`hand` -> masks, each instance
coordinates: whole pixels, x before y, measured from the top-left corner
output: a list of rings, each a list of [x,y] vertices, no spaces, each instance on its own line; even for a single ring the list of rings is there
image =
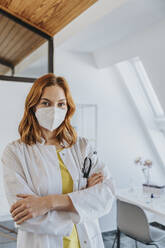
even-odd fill
[[[102,182],[103,180],[103,176],[101,172],[97,173],[95,173],[90,176],[87,180],[87,188],[93,186],[98,183]]]
[[[18,194],[17,197],[24,198],[19,200],[11,206],[10,211],[14,220],[17,224],[20,224],[29,219],[32,218],[43,215],[49,211],[49,196],[45,196],[41,197],[32,195],[20,194]]]

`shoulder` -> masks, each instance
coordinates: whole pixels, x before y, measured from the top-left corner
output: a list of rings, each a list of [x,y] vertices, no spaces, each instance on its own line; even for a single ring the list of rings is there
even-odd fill
[[[20,149],[21,145],[22,147],[22,142],[21,144],[19,139],[16,140],[14,140],[10,142],[5,146],[3,150],[1,159],[5,158],[6,156],[9,157],[16,155]]]
[[[86,137],[82,136],[78,136],[77,139],[75,146],[75,149],[79,151],[83,154],[85,154],[85,155],[89,153],[93,150],[93,146],[91,144],[90,140]]]
[[[3,166],[2,167],[4,171],[10,169],[8,170],[17,171],[18,173],[22,173],[23,167],[22,165],[23,155],[21,146],[24,144],[19,143],[19,140],[15,140],[10,142],[5,146],[5,147],[2,153],[1,160]]]
[[[87,138],[83,136],[78,136],[77,139],[76,144],[81,147],[87,146],[87,145],[89,142],[88,138]]]

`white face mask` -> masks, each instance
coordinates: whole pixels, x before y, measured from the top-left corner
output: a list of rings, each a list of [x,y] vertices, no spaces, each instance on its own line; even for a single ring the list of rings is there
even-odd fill
[[[63,109],[56,107],[48,107],[44,108],[40,108],[36,110],[35,114],[38,121],[40,125],[41,126],[51,131],[55,129],[64,121],[67,110],[68,109]]]

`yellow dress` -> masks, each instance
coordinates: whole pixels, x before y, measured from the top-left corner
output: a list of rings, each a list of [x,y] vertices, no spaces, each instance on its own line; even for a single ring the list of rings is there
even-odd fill
[[[64,164],[59,154],[59,150],[60,152],[63,148],[56,150],[57,151],[57,155],[59,160],[60,170],[61,168],[62,184],[62,190],[63,194],[64,194],[68,193],[73,192],[73,181],[71,176],[68,170]],[[77,231],[75,224],[74,225],[72,231],[70,235],[71,236],[63,236],[63,248],[80,248],[80,244]]]

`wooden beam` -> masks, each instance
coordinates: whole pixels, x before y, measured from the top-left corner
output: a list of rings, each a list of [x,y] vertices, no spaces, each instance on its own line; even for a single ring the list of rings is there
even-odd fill
[[[23,82],[32,83],[37,79],[35,78],[30,78],[24,77],[12,76],[0,75],[0,80],[4,81],[8,81]]]
[[[49,40],[48,43],[48,72],[50,73],[54,73],[54,43],[53,38]]]

